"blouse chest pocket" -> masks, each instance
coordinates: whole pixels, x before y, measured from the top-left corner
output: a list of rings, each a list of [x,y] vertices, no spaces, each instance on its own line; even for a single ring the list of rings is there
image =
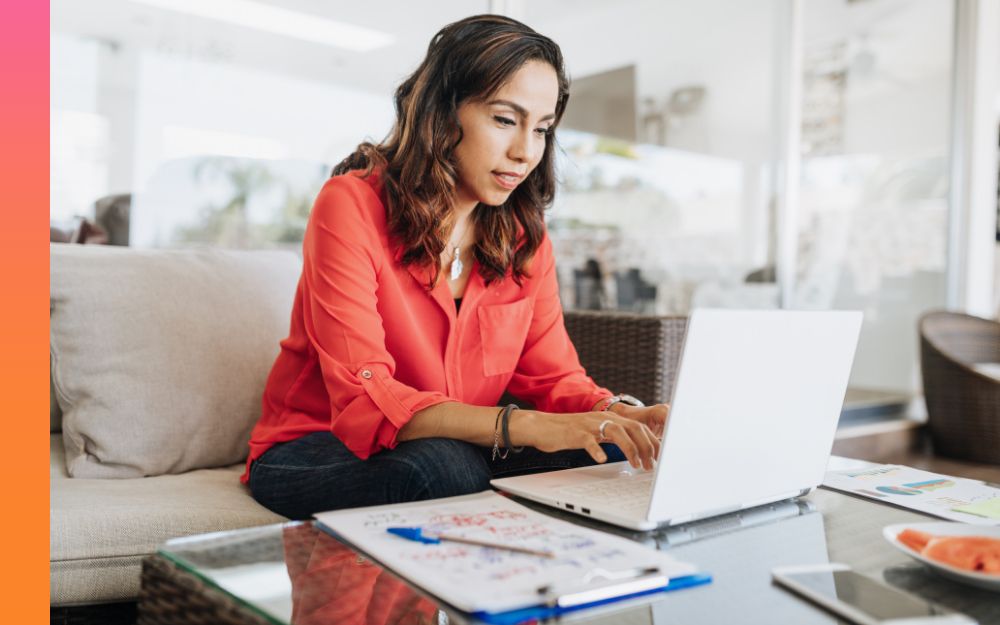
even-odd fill
[[[478,314],[483,352],[483,372],[485,376],[501,375],[510,373],[514,371],[524,346],[531,320],[531,300],[524,299],[513,303],[484,306],[478,309]]]

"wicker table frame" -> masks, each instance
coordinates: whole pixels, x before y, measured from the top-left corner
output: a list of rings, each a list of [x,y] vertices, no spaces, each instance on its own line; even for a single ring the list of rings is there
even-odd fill
[[[270,621],[195,575],[186,571],[161,555],[153,555],[144,560],[142,570],[142,587],[140,595],[138,625],[274,625]]]

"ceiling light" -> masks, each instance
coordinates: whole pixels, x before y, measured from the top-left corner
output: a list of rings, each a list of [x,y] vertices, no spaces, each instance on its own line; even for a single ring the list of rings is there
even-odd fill
[[[224,22],[294,38],[358,52],[366,52],[390,45],[394,42],[394,37],[386,33],[365,28],[326,18],[277,7],[253,0],[131,0],[133,2],[166,10]]]

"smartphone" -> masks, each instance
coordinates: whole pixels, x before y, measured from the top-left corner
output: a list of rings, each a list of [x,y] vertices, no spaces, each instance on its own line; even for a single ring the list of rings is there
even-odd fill
[[[975,625],[975,621],[964,615],[924,600],[901,590],[890,587],[853,571],[845,564],[824,564],[820,565],[793,567],[781,567],[772,571],[773,580],[778,584],[838,615],[860,625],[891,625],[895,623],[910,625]]]

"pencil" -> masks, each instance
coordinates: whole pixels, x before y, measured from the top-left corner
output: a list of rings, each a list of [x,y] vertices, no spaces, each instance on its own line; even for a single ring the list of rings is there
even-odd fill
[[[551,551],[539,550],[511,545],[502,543],[498,543],[444,534],[436,535],[440,540],[467,544],[493,548],[502,549],[514,552],[523,553],[548,558],[555,558],[555,554]]]
[[[547,558],[554,558],[555,554],[551,551],[534,549],[507,544],[446,534],[425,534],[421,527],[387,527],[387,532],[405,539],[426,544],[436,544],[442,541],[447,541],[499,549]]]

